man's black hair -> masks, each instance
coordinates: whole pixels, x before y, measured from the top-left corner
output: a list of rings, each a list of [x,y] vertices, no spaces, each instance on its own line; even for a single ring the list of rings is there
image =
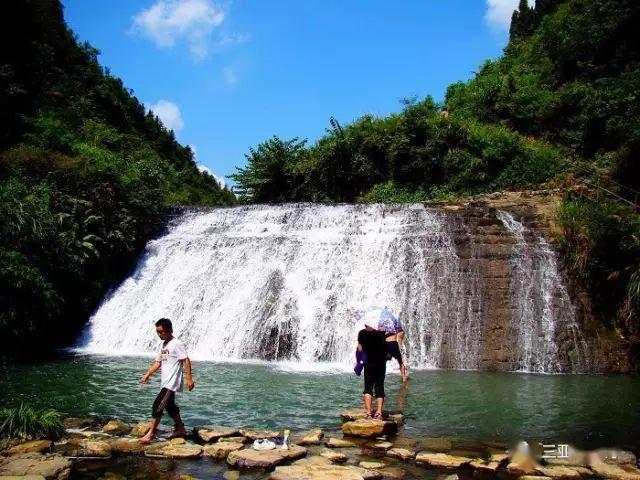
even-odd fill
[[[161,318],[155,323],[155,327],[162,326],[163,330],[166,332],[172,333],[173,329],[172,328],[172,323],[169,319],[165,318]]]

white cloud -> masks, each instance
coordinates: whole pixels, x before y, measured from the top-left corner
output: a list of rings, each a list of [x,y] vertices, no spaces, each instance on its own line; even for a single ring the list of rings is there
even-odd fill
[[[208,167],[203,164],[197,164],[197,168],[202,172],[212,176],[220,186],[221,188],[225,188],[226,183],[223,177],[220,177],[214,174]]]
[[[137,14],[133,19],[133,29],[141,32],[152,40],[160,48],[169,48],[174,46],[177,41],[185,41],[194,60],[201,60],[207,56],[209,47],[208,40],[215,27],[219,26],[224,20],[226,14],[223,8],[215,4],[210,0],[158,0],[155,4]]]
[[[154,113],[161,121],[165,127],[177,133],[184,127],[184,122],[180,110],[177,105],[167,100],[161,99],[147,108]]]
[[[484,17],[486,24],[495,32],[501,32],[509,30],[512,15],[514,10],[518,9],[519,0],[486,0],[487,4],[487,10]],[[528,0],[528,4],[531,6],[535,5],[535,0]]]
[[[228,85],[234,85],[237,81],[237,77],[236,73],[234,69],[230,67],[224,67],[222,70],[225,80]]]
[[[188,145],[192,151],[194,155],[194,161],[196,161],[196,165],[199,171],[207,174],[212,176],[220,186],[222,188],[224,188],[226,184],[224,178],[219,176],[215,174],[205,165],[201,163],[198,163],[196,159],[197,151],[196,147],[193,145]]]

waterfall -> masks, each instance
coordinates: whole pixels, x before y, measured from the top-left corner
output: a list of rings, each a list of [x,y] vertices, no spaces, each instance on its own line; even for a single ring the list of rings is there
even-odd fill
[[[556,255],[547,242],[541,237],[526,231],[525,226],[509,212],[498,211],[497,216],[507,230],[513,235],[515,242],[510,260],[510,271],[511,320],[512,328],[516,331],[517,345],[516,371],[557,373],[562,371],[558,341],[559,333],[569,333],[571,372],[586,371],[587,355],[587,344],[576,322],[576,309],[572,303],[559,272]]]
[[[207,360],[262,360],[287,362],[300,368],[323,365],[327,368],[348,368],[352,365],[357,334],[353,311],[368,306],[386,306],[400,318],[406,330],[406,360],[412,368],[482,369],[484,365],[485,324],[492,313],[485,304],[486,292],[479,259],[475,256],[474,236],[461,213],[430,208],[423,205],[343,205],[289,204],[245,206],[184,213],[169,225],[166,233],[148,244],[132,275],[107,296],[86,326],[76,349],[82,352],[117,355],[154,353],[159,343],[153,323],[164,316],[173,320],[174,334],[184,341],[192,358]],[[553,252],[542,240],[528,241],[521,225],[505,212],[499,218],[515,239],[511,261],[511,320],[517,330],[518,346],[516,370],[554,372],[563,347],[558,344],[558,325],[573,325],[573,308],[558,273]],[[460,243],[466,244],[466,257],[462,258]],[[581,341],[576,328],[573,342]],[[501,222],[492,217],[497,229]]]
[[[451,222],[445,214],[422,206],[292,204],[276,206],[254,206],[218,209],[203,213],[187,213],[172,224],[165,235],[149,243],[132,276],[109,295],[88,323],[79,346],[81,351],[110,354],[134,354],[153,351],[158,345],[152,322],[164,316],[173,320],[175,333],[185,342],[193,358],[216,360],[252,359],[291,360],[302,363],[329,362],[351,365],[357,334],[352,311],[370,305],[387,306],[400,317],[405,326],[408,363],[417,368],[478,368],[480,316],[471,305],[479,292],[468,292],[469,285],[462,273],[455,250]]]

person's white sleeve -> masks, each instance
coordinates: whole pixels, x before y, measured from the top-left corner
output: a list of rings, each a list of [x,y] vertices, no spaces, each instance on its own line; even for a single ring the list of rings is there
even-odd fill
[[[186,348],[182,342],[176,342],[175,349],[175,354],[177,359],[180,360],[184,360],[184,359],[188,358],[188,356]]]
[[[162,349],[161,347],[158,351],[156,356],[155,359],[156,362],[162,362]]]

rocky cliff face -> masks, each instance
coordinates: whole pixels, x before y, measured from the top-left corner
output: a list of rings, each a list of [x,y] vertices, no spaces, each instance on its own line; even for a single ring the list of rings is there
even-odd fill
[[[554,191],[512,192],[480,196],[468,202],[431,205],[457,218],[455,237],[456,250],[467,274],[478,277],[478,281],[483,287],[479,305],[482,322],[480,368],[484,370],[505,371],[523,370],[540,371],[535,362],[543,358],[556,364],[557,368],[547,364],[541,371],[586,372],[628,372],[632,370],[629,357],[630,344],[615,332],[607,330],[592,313],[589,297],[568,278],[561,265],[556,265],[560,283],[554,286],[548,262],[557,262],[552,248],[554,232],[553,217],[560,204],[560,192]],[[553,329],[543,329],[545,309],[555,311],[556,323]],[[521,232],[510,230],[504,221],[508,215],[523,227]],[[528,287],[528,279],[536,279],[538,286],[547,284],[545,293]],[[531,303],[535,318],[526,319],[526,302]],[[531,362],[536,350],[548,348],[549,343],[556,346],[550,351],[542,352]],[[534,305],[541,302],[546,305]]]

